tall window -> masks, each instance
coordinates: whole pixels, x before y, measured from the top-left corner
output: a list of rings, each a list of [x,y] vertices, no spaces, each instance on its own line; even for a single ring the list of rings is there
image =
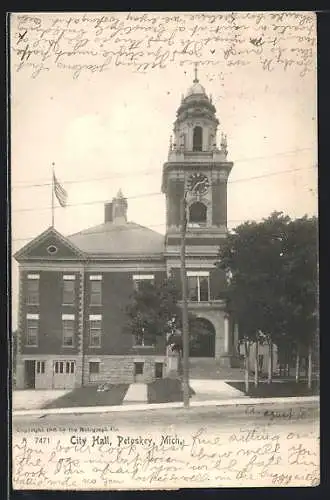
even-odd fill
[[[63,305],[74,305],[75,301],[75,276],[73,275],[64,275],[63,278]]]
[[[198,126],[196,126],[193,131],[193,151],[202,151],[202,140],[203,132],[202,127]]]
[[[137,290],[139,290],[143,284],[144,283],[154,283],[154,276],[153,274],[147,275],[149,274],[141,274],[137,275],[133,275],[134,288]]]
[[[27,315],[26,324],[26,345],[29,346],[37,346],[38,344],[39,319],[39,315],[29,314]]]
[[[36,370],[37,374],[44,374],[45,372],[45,361],[37,361],[36,366]]]
[[[205,224],[207,221],[207,208],[203,203],[199,202],[194,202],[189,208],[189,223],[196,224]]]
[[[102,316],[100,315],[90,315],[89,318],[89,327],[90,335],[89,346],[92,347],[101,347],[102,324]]]
[[[62,342],[64,347],[73,347],[74,345],[74,336],[75,316],[73,315],[67,314],[63,314],[62,317],[62,324],[63,340]]]
[[[102,276],[90,276],[90,305],[102,305]]]
[[[198,302],[202,302],[209,301],[210,299],[209,271],[187,271],[188,291],[188,296],[189,300]]]
[[[152,347],[154,344],[153,338],[142,328],[141,331],[135,334],[134,342],[134,346],[137,347]]]
[[[58,361],[54,362],[54,372],[57,374],[73,374],[75,371],[75,362],[73,361]]]
[[[39,278],[40,278],[39,274],[30,274],[29,276],[28,274],[27,285],[27,294],[26,296],[28,305],[38,305],[39,303]]]

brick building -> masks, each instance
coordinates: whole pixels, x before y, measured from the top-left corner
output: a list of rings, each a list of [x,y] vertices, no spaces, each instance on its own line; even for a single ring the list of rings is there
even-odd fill
[[[17,252],[15,257],[19,264],[19,309],[16,377],[18,388],[67,388],[103,382],[131,382],[165,376],[169,368],[165,339],[159,336],[152,346],[143,337],[135,338],[127,328],[126,307],[133,289],[142,280],[161,281],[171,271],[174,275],[180,288],[180,202],[185,195],[187,202],[187,219],[186,256],[189,308],[196,316],[203,334],[191,347],[190,356],[212,358],[221,366],[229,366],[235,345],[233,327],[226,311],[225,290],[225,275],[214,266],[220,244],[227,235],[227,180],[233,164],[227,160],[226,137],[222,134],[219,148],[216,140],[218,124],[215,107],[196,77],[178,108],[174,125],[174,139],[170,146],[167,162],[163,165],[162,190],[166,198],[166,236],[127,220],[127,201],[121,192],[110,202],[104,205],[104,223],[69,236],[63,236],[52,226]]]

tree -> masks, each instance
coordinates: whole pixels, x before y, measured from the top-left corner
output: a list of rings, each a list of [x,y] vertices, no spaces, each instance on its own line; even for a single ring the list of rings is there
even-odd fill
[[[178,303],[180,296],[174,280],[171,276],[161,282],[141,282],[139,287],[133,293],[130,302],[127,307],[128,323],[128,327],[132,334],[138,337],[142,336],[154,343],[159,336],[163,336],[166,342],[179,357],[179,368],[181,367],[182,349],[182,311]]]
[[[281,212],[275,212],[261,222],[247,222],[237,227],[228,237],[220,248],[218,266],[229,275],[228,292],[230,306],[240,327],[241,336],[257,343],[261,332],[268,339],[270,363],[272,352],[273,342],[286,349],[294,342],[307,345],[315,329],[316,267],[316,219],[304,217],[293,221]],[[255,364],[255,371],[259,370],[257,358]],[[258,383],[258,374],[256,373],[254,382]]]
[[[173,333],[173,325],[177,328],[181,328],[181,310],[177,303],[178,301],[178,291],[172,279],[166,279],[161,283],[141,282],[138,288],[133,292],[130,302],[127,307],[127,312],[129,319],[128,325],[133,335],[138,336],[142,334],[149,339],[155,340],[157,336]]]
[[[318,278],[317,247],[317,221],[316,217],[308,218],[306,216],[299,219],[293,220],[288,224],[286,245],[284,251],[284,268],[286,287],[285,304],[287,311],[287,327],[295,341],[296,345],[296,380],[299,380],[301,354],[308,357],[308,387],[311,388],[312,380],[312,355],[317,342],[318,312],[317,302]]]
[[[245,374],[244,378],[245,382],[245,392],[248,393],[249,391],[249,360],[250,354],[251,340],[246,336],[240,339],[239,340],[239,350],[240,354],[242,352],[241,348],[243,349],[244,355],[244,368]]]

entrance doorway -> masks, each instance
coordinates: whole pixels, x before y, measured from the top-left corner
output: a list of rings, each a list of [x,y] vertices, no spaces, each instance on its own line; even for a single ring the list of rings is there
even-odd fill
[[[35,360],[26,360],[25,363],[25,388],[30,389],[35,389]]]
[[[156,362],[155,365],[155,378],[162,378],[163,376],[163,363],[159,362]]]
[[[74,387],[75,383],[75,361],[66,360],[64,361],[54,361],[53,366],[53,389],[70,389]]]
[[[137,382],[141,382],[143,381],[144,367],[144,362],[135,362],[134,365],[134,381]]]
[[[189,353],[190,357],[209,357],[213,358],[215,355],[215,329],[212,323],[208,320],[204,318],[195,318],[190,322],[189,329],[190,349]]]

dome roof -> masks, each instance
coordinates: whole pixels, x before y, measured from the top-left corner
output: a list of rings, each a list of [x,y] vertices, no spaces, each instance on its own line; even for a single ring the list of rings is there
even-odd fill
[[[66,238],[86,254],[106,254],[116,256],[133,255],[137,256],[156,255],[161,256],[164,251],[164,236],[148,228],[132,222],[127,222],[120,224],[114,224],[111,222],[107,222],[100,225],[89,228],[69,236]]]
[[[187,97],[191,96],[192,95],[204,94],[206,97],[206,92],[204,87],[200,84],[198,80],[196,81],[194,81],[193,85],[188,89],[187,93]]]

